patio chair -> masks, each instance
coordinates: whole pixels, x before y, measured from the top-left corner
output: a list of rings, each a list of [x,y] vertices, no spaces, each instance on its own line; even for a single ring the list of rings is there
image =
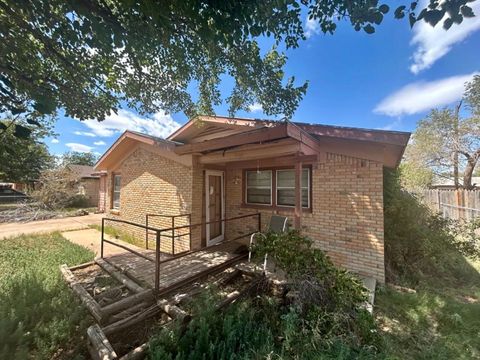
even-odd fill
[[[288,231],[288,218],[284,216],[272,215],[270,219],[269,223],[266,228],[266,231],[270,231],[279,234]],[[251,262],[252,254],[252,247],[254,243],[256,236],[261,236],[267,238],[265,234],[261,232],[256,232],[251,235],[249,249],[248,262]],[[263,266],[263,270],[266,271],[267,262],[268,254],[265,254]]]

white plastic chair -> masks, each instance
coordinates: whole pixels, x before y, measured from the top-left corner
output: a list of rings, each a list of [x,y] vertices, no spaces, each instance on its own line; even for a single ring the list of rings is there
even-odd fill
[[[265,231],[271,231],[275,233],[285,233],[288,229],[288,218],[284,216],[272,215],[269,223]],[[255,240],[257,236],[263,236],[266,240],[266,235],[261,232],[257,232],[251,235],[249,249],[248,262],[251,262],[253,245]],[[265,254],[264,258],[263,267],[263,271],[266,271],[268,254]]]

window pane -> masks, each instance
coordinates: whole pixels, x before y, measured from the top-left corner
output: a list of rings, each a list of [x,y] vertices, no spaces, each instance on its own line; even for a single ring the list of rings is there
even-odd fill
[[[295,186],[295,171],[293,170],[281,170],[277,171],[277,187],[287,187],[294,188]],[[309,173],[309,169],[303,169],[302,172],[302,176],[301,180],[302,184],[302,188],[307,188],[309,183],[308,179]]]
[[[247,197],[246,202],[252,204],[271,204],[271,193],[270,189],[262,189],[250,188],[248,189],[247,190]]]
[[[280,170],[282,171],[277,171],[277,187],[289,187],[294,188],[295,184],[295,174],[294,170]]]
[[[118,209],[120,206],[120,192],[114,192],[113,195],[113,207]]]
[[[293,189],[278,189],[277,192],[277,204],[283,206],[295,206],[295,190]],[[302,189],[302,207],[307,208],[308,206],[308,195],[309,197],[308,189]]]
[[[120,191],[121,177],[120,175],[115,175],[114,178],[114,191]]]
[[[247,187],[266,187],[270,188],[271,186],[271,176],[272,172],[270,171],[248,171],[247,174]]]

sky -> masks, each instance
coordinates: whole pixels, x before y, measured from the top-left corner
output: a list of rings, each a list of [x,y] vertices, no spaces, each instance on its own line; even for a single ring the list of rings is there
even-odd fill
[[[418,120],[424,118],[432,108],[452,105],[462,97],[465,82],[470,80],[475,73],[480,73],[480,0],[471,4],[478,17],[468,19],[446,31],[439,26],[433,28],[422,22],[410,28],[407,20],[396,20],[388,15],[373,35],[357,32],[346,22],[341,22],[334,35],[324,35],[313,22],[305,21],[307,40],[303,41],[299,48],[287,51],[288,59],[286,70],[286,76],[295,76],[298,86],[308,79],[309,85],[307,93],[291,120],[303,122],[388,130],[413,131]],[[56,125],[57,137],[45,139],[52,153],[59,155],[67,151],[91,152],[101,156],[126,128],[165,138],[188,120],[183,113],[167,114],[163,110],[148,117],[140,116],[126,107],[102,122],[91,120],[81,122],[60,115]],[[237,112],[238,117],[266,118],[259,104],[254,104],[249,112]],[[216,115],[227,115],[227,104],[215,108]],[[266,51],[272,44],[266,39],[261,44]],[[227,85],[222,85],[221,90],[226,93]]]

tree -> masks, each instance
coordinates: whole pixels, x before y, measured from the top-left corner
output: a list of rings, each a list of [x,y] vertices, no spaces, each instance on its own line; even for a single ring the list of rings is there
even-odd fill
[[[64,154],[63,155],[61,159],[63,165],[83,165],[94,166],[97,160],[97,158],[93,153],[73,152],[68,152]]]
[[[37,180],[40,174],[43,170],[53,166],[53,158],[50,154],[46,145],[40,141],[44,137],[53,134],[52,127],[52,121],[44,119],[40,126],[30,124],[23,118],[7,119],[0,120],[0,124],[6,129],[0,136],[0,181],[11,182],[23,182],[28,183]],[[22,129],[27,129],[29,136],[23,137],[16,134],[18,128],[14,126],[14,119],[16,124],[22,126]]]
[[[456,188],[460,187],[459,174],[463,172],[463,187],[467,189],[472,187],[472,175],[480,156],[480,120],[478,103],[480,105],[480,77],[476,76],[466,87],[464,99],[470,112],[466,117],[461,117],[463,101],[461,101],[453,108],[433,109],[427,117],[419,121],[411,143],[407,148],[405,160],[419,168],[430,168],[435,175],[452,174]]]
[[[53,0],[0,0],[0,112],[52,114],[56,109],[64,109],[66,115],[81,119],[94,118],[100,120],[120,107],[122,101],[143,114],[163,109],[169,112],[183,111],[190,117],[198,113],[213,113],[214,107],[222,102],[219,87],[222,78],[231,77],[234,89],[226,99],[231,116],[240,109],[246,109],[255,102],[259,102],[267,115],[282,114],[286,118],[290,118],[307,90],[307,83],[297,85],[294,77],[285,79],[283,68],[287,58],[278,48],[296,48],[305,36],[303,30],[303,17],[306,12],[309,19],[317,22],[324,33],[334,33],[338,20],[347,19],[357,32],[361,30],[371,34],[391,9],[375,0],[270,0],[260,1],[238,0],[213,1],[201,0],[165,1],[79,0],[75,1]],[[397,18],[408,17],[411,27],[418,21],[425,21],[434,26],[441,21],[446,29],[468,17],[474,16],[472,9],[467,5],[470,0],[446,0],[441,2],[432,0],[426,9],[417,9],[417,1],[397,7],[393,14]],[[272,37],[276,45],[264,55],[257,44],[258,37]],[[193,100],[188,91],[194,88],[198,91],[198,100]]]

